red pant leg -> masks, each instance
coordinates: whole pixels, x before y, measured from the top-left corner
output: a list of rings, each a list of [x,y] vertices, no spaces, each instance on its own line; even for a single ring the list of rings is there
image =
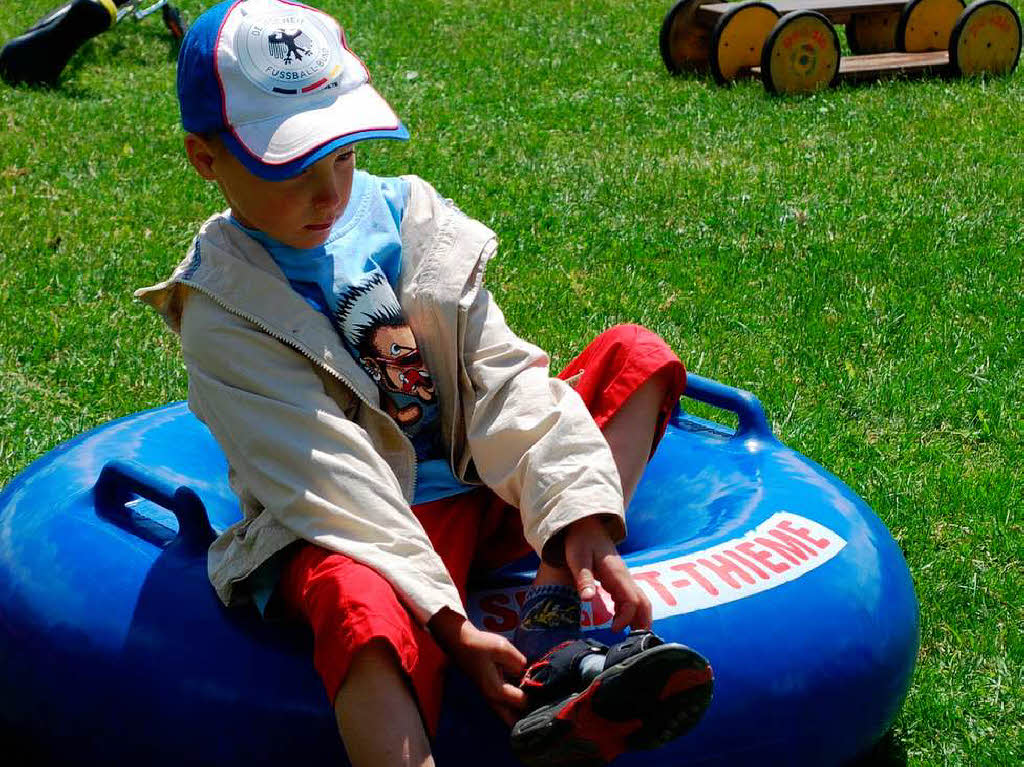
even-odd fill
[[[652,377],[664,371],[667,375],[668,385],[660,411],[651,453],[663,435],[669,415],[685,389],[686,372],[682,362],[660,336],[638,325],[620,325],[611,328],[597,336],[557,377],[568,381],[581,396],[599,428],[603,429],[629,398]],[[519,509],[505,505],[492,494],[493,502],[485,507],[477,565],[484,569],[494,569],[529,554],[532,550],[525,541]]]
[[[667,373],[669,385],[662,405],[654,445],[659,441],[664,432],[668,416],[681,396],[686,384],[686,372],[683,364],[672,350],[657,334],[638,325],[620,325],[611,328],[595,338],[558,376],[565,380],[571,380],[574,388],[583,399],[599,427],[603,428],[637,389],[658,373]]]
[[[439,714],[441,688],[440,679],[445,657],[427,631],[418,625],[408,612],[389,583],[376,571],[344,555],[307,543],[298,550],[285,567],[278,588],[284,603],[307,621],[312,631],[314,641],[313,662],[332,705],[346,677],[353,658],[372,640],[383,640],[391,647],[412,685],[428,730],[436,729]]]
[[[332,705],[346,677],[353,658],[372,640],[384,640],[392,648],[413,689],[428,732],[435,733],[439,719],[446,657],[431,635],[410,614],[388,581],[376,571],[344,555],[307,543],[301,547],[285,566],[278,588],[286,606],[304,618],[311,627],[314,639],[313,660]],[[413,510],[423,525],[434,548],[445,563],[464,601],[469,569],[476,549],[481,518],[495,497],[488,491],[478,491],[417,506]]]

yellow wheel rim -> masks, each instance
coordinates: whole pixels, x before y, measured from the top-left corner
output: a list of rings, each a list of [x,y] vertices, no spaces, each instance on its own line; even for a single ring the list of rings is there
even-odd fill
[[[710,29],[698,23],[696,19],[697,8],[713,0],[681,0],[669,11],[663,23],[660,40],[663,60],[671,73],[705,68],[708,64],[710,52]]]
[[[711,38],[711,61],[713,74],[720,83],[731,81],[742,71],[757,65],[760,61],[762,49],[765,40],[778,20],[778,13],[771,7],[763,3],[749,3],[737,7],[734,11],[722,17],[716,26]]]
[[[765,55],[762,61],[762,74],[769,89],[779,93],[808,93],[830,85],[837,76],[840,59],[838,40],[835,30],[826,18],[817,13],[799,11],[784,17],[773,30],[765,49]]]
[[[920,52],[934,50],[944,50],[948,48],[951,32],[964,7],[962,0],[911,0],[902,13],[898,38],[903,50],[909,52]]]
[[[989,2],[984,0],[968,7],[954,30],[950,45],[951,57],[955,68],[961,75],[973,75],[982,73],[1003,74],[1011,72],[1016,66],[1021,50],[1021,27],[1019,18],[1011,7],[1001,2]]]
[[[847,27],[847,35],[852,51],[857,54],[868,54],[890,52],[896,50],[896,33],[901,13],[897,11],[887,12],[858,14],[853,17]]]
[[[98,3],[106,9],[110,15],[112,24],[117,20],[117,8],[113,0],[98,0]]]

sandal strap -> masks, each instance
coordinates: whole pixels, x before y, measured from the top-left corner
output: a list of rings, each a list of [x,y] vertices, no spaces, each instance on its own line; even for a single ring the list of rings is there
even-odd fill
[[[665,643],[662,639],[652,632],[647,630],[632,631],[626,639],[609,648],[605,660],[605,669],[610,668],[628,658]]]
[[[529,706],[532,709],[579,691],[585,686],[580,671],[580,665],[583,658],[595,654],[604,654],[608,649],[606,645],[591,639],[576,639],[566,641],[557,645],[536,661],[528,666],[520,683],[520,687],[526,692]]]

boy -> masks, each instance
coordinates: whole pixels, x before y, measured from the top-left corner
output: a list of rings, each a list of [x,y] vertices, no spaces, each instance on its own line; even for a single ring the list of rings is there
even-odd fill
[[[511,332],[481,280],[495,237],[415,177],[381,179],[355,170],[354,145],[372,138],[406,139],[408,134],[329,15],[286,0],[230,0],[210,9],[191,27],[179,55],[178,90],[188,160],[203,178],[217,183],[231,208],[205,222],[185,259],[169,280],[138,292],[180,335],[189,380],[189,404],[224,449],[244,519],[218,537],[208,554],[211,581],[225,604],[252,600],[265,614],[281,611],[307,620],[314,635],[314,662],[336,711],[339,729],[352,765],[431,764],[428,734],[437,724],[444,656],[453,657],[512,728],[512,747],[527,764],[602,764],[625,750],[654,747],[692,727],[710,700],[711,669],[699,654],[650,634],[651,607],[614,548],[625,535],[624,509],[686,379],[682,365],[657,337],[637,327],[616,328],[601,336],[561,374],[573,384],[548,376],[546,355]],[[513,644],[468,623],[463,605],[470,567],[505,563],[532,550],[543,556]],[[615,601],[614,630],[635,629],[612,649],[579,637],[580,599],[592,599],[599,582]]]

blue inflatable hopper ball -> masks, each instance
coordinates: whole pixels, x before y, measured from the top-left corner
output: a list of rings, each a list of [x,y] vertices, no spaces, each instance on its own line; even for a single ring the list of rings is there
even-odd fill
[[[0,732],[17,733],[18,747],[32,749],[32,764],[219,765],[345,763],[330,704],[311,665],[311,637],[303,626],[263,622],[254,608],[223,608],[207,580],[205,551],[214,535],[241,517],[228,483],[226,461],[207,429],[180,402],[113,421],[59,446],[32,464],[0,493]],[[628,511],[629,536],[620,548],[628,566],[654,605],[654,631],[707,655],[715,670],[714,699],[705,717],[689,734],[656,750],[622,756],[616,766],[751,765],[841,766],[870,748],[886,733],[908,690],[919,642],[918,605],[902,552],[875,514],[842,481],[774,438],[759,402],[749,393],[691,374],[685,396],[737,414],[735,431],[677,409]],[[466,680],[452,672],[434,752],[439,765],[514,765],[506,730]],[[535,558],[506,567],[473,586],[469,598],[470,617],[481,628],[510,635],[518,621],[518,607],[536,565]],[[603,642],[615,642],[608,599],[601,594],[584,614],[584,629]]]

